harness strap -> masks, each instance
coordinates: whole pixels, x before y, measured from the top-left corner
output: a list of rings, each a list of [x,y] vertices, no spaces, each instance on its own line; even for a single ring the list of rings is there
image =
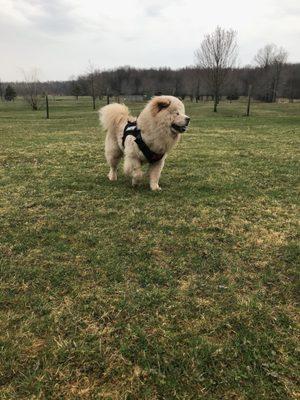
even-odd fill
[[[122,139],[122,144],[124,148],[125,146],[125,142],[127,135],[131,135],[135,137],[135,141],[137,144],[140,150],[143,154],[149,163],[152,164],[162,159],[164,155],[165,154],[158,154],[150,150],[150,149],[147,145],[143,140],[141,134],[141,130],[137,128],[137,123],[136,121],[134,122],[128,122],[124,129],[124,131]]]
[[[137,137],[135,133],[137,129],[137,125],[136,121],[132,122],[130,122],[129,120],[124,129],[124,131],[122,139],[122,144],[124,148],[125,146],[125,141],[127,136],[130,135]]]

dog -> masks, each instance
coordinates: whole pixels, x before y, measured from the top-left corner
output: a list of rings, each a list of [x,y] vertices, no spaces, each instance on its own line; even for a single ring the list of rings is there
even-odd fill
[[[105,142],[105,156],[110,169],[108,176],[109,180],[113,181],[117,180],[117,167],[123,155],[124,157],[124,173],[132,178],[132,185],[135,186],[140,182],[143,176],[142,168],[142,164],[149,163],[150,188],[154,191],[161,190],[159,183],[160,176],[168,153],[178,142],[182,133],[186,131],[191,119],[185,113],[185,107],[181,100],[173,96],[156,96],[150,100],[137,118],[131,116],[127,107],[123,104],[119,104],[115,103],[105,106],[99,110],[99,115],[100,121],[103,127],[107,132]]]

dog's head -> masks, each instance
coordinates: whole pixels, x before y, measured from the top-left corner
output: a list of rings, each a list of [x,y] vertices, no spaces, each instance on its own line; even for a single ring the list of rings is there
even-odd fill
[[[170,127],[170,132],[174,135],[185,132],[189,124],[190,119],[185,113],[185,108],[183,103],[178,98],[171,96],[158,96],[153,98],[150,102],[151,112],[153,117],[157,122],[159,124],[166,124]]]

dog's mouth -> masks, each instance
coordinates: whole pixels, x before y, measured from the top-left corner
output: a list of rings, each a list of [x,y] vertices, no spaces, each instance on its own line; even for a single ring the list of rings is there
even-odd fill
[[[187,125],[183,125],[181,126],[174,123],[171,126],[173,129],[174,130],[179,133],[182,133],[186,131],[187,129]]]

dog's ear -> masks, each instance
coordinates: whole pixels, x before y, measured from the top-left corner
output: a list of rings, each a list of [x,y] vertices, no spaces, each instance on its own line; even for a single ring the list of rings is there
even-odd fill
[[[152,110],[154,115],[155,115],[160,112],[160,111],[169,107],[171,103],[172,102],[168,99],[161,97],[157,96],[159,97],[155,97],[152,101]]]

